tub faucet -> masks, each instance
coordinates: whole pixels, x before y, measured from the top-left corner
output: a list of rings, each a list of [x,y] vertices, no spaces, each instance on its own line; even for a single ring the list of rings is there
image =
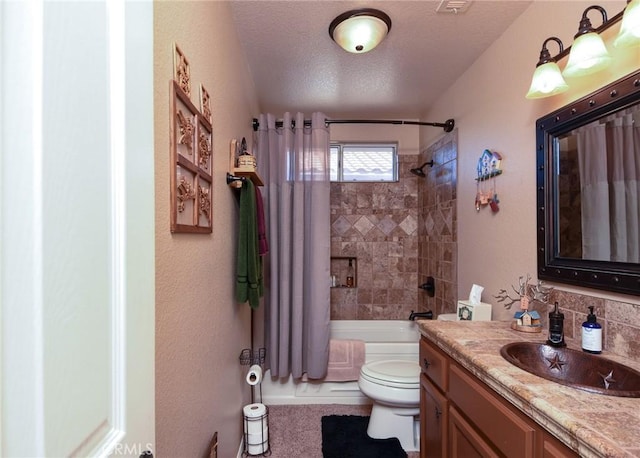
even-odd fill
[[[413,321],[417,318],[422,318],[431,320],[432,318],[433,320],[433,312],[429,310],[430,311],[422,312],[415,312],[412,310],[409,317],[409,320]]]

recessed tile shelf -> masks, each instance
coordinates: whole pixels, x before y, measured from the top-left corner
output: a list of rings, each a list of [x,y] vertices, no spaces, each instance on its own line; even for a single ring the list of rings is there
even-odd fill
[[[331,256],[330,261],[330,275],[335,276],[336,278],[336,286],[332,286],[335,288],[356,288],[358,284],[358,279],[357,274],[358,270],[357,263],[357,257],[349,256]],[[350,260],[353,268],[353,286],[347,286],[347,276]]]

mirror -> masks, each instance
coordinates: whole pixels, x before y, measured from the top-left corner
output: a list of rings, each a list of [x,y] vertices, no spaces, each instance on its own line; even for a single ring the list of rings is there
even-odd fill
[[[539,119],[536,124],[537,164],[538,278],[540,279],[629,294],[640,295],[640,70],[611,84],[594,93]]]

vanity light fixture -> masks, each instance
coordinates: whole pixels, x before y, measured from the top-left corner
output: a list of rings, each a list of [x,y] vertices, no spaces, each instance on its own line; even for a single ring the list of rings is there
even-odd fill
[[[333,40],[345,50],[352,53],[364,53],[373,50],[386,36],[391,28],[391,19],[387,14],[380,10],[368,8],[354,10],[348,11],[336,17],[331,23],[329,27],[329,34]]]
[[[574,38],[574,42],[571,48],[568,62],[562,74],[567,77],[582,76],[597,72],[609,65],[611,58],[602,39],[593,27],[587,13],[592,10],[597,10],[602,14],[603,24],[607,23],[607,14],[603,7],[594,5],[587,8],[583,13],[578,31]]]
[[[525,97],[531,99],[547,97],[566,91],[569,87],[565,81],[561,73],[555,58],[552,58],[547,47],[548,41],[555,41],[559,47],[559,55],[564,49],[561,40],[556,37],[551,37],[546,39],[543,43],[538,62],[532,80],[530,88]]]
[[[619,47],[628,47],[640,45],[640,0],[630,0],[625,8],[619,33],[614,43],[614,46]]]
[[[531,86],[525,97],[531,99],[552,96],[567,90],[568,86],[562,77],[578,77],[594,73],[607,67],[612,59],[609,54],[603,41],[599,34],[621,21],[620,29],[614,44],[617,48],[640,46],[640,0],[628,0],[625,9],[609,20],[606,11],[598,5],[592,5],[583,12],[578,32],[574,38],[574,43],[565,50],[560,40],[554,37],[549,38],[544,42],[532,81]],[[602,24],[596,30],[592,25],[588,15],[591,10],[598,10],[602,16]],[[551,40],[556,41],[560,48],[560,52],[552,58],[545,45]],[[569,58],[564,70],[561,73],[557,63],[569,54]]]

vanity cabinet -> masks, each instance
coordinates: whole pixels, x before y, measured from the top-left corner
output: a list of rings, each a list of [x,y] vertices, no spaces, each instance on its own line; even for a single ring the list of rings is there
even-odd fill
[[[425,374],[421,374],[421,385],[420,398],[421,402],[420,413],[420,427],[421,425],[420,443],[421,457],[446,458],[448,454],[447,442],[441,439],[447,437],[447,432],[449,413],[449,405],[446,397],[430,380]]]
[[[421,458],[472,457],[570,458],[578,455],[461,366],[423,336],[420,343],[421,387]]]

